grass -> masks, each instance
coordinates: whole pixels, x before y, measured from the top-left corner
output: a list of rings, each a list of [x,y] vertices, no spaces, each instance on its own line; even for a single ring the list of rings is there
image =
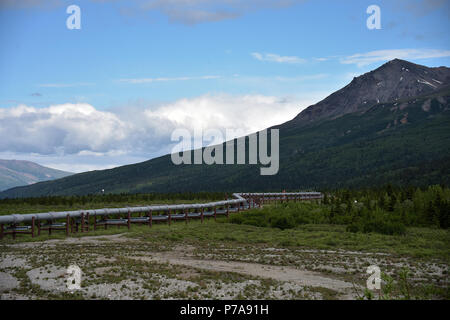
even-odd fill
[[[220,218],[217,223],[205,220],[204,225],[197,221],[192,221],[187,224],[177,223],[169,227],[162,225],[156,225],[150,232],[147,228],[139,227],[126,234],[131,237],[149,241],[166,240],[172,242],[189,242],[196,243],[203,242],[209,245],[221,243],[252,244],[263,244],[278,247],[298,247],[329,250],[336,250],[341,249],[346,250],[387,253],[399,255],[405,255],[418,258],[440,258],[450,262],[450,232],[446,230],[423,228],[408,228],[406,234],[401,236],[372,233],[355,233],[347,232],[345,226],[323,224],[319,225],[311,224],[302,225],[293,229],[287,229],[283,230],[276,228],[259,227],[226,223],[226,218]]]

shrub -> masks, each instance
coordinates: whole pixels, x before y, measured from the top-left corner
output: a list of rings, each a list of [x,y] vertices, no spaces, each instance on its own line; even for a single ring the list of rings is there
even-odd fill
[[[244,219],[243,215],[232,215],[230,219],[229,220],[230,223],[237,224],[242,224],[244,220]]]
[[[401,235],[405,234],[406,230],[406,228],[404,224],[400,222],[395,222],[379,220],[376,221],[375,220],[369,221],[368,221],[364,223],[362,232],[367,233],[374,232],[389,235]]]
[[[360,231],[360,226],[358,224],[354,223],[353,223],[349,225],[348,225],[346,229],[347,233],[348,232],[356,233]]]
[[[289,216],[275,216],[271,221],[271,227],[276,228],[278,228],[282,230],[287,229],[294,228],[295,226],[295,222],[293,218]]]

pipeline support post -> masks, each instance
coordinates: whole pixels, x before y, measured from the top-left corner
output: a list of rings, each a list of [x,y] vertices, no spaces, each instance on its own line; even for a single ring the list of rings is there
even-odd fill
[[[35,221],[35,218],[33,215],[32,219],[31,232],[32,238],[34,238]]]
[[[70,221],[70,217],[68,213],[66,216],[66,236],[69,236],[69,231]]]
[[[149,210],[149,227],[152,227],[152,210]]]
[[[81,233],[85,232],[84,231],[84,212],[82,212],[81,215]]]

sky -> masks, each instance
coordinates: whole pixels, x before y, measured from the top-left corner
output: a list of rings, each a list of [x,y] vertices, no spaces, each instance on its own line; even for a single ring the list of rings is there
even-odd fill
[[[169,153],[174,144],[170,137],[175,129],[239,129],[246,134],[288,121],[304,109],[346,85],[355,77],[378,67],[391,59],[398,58],[433,67],[450,65],[450,0],[329,0],[83,0],[0,0],[0,159],[28,160],[62,170],[77,172],[108,168],[143,161]],[[366,21],[372,15],[366,9],[373,4],[380,8],[381,29],[368,29]],[[72,4],[80,8],[80,29],[69,29],[66,22],[73,12],[66,9]]]

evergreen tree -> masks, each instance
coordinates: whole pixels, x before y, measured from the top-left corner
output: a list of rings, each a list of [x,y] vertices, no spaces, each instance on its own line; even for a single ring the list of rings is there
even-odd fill
[[[388,206],[388,211],[393,212],[395,208],[396,202],[397,202],[395,194],[392,193],[390,199]]]

